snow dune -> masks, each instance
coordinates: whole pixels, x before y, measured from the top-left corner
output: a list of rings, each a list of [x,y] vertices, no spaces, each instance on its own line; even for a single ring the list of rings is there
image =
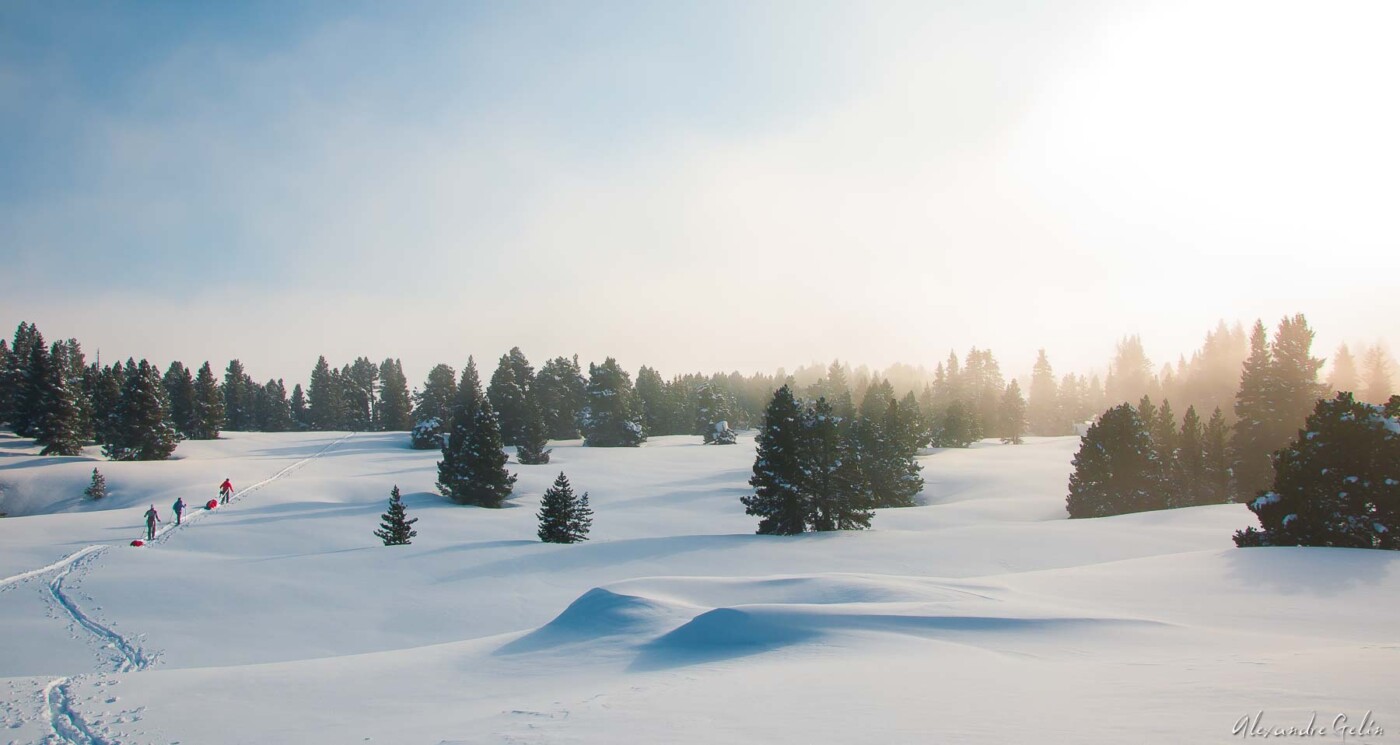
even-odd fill
[[[0,440],[0,510],[19,516],[0,520],[0,597],[3,742],[228,743],[767,742],[1227,742],[1240,718],[1263,712],[1263,723],[1289,726],[1365,715],[1400,735],[1399,674],[1400,557],[1381,552],[1316,549],[1233,549],[1229,534],[1253,521],[1242,505],[1225,505],[1075,522],[1063,519],[1063,499],[1075,438],[1034,438],[1019,448],[989,443],[921,455],[927,485],[919,507],[878,512],[870,532],[781,537],[756,536],[741,504],[754,451],[751,433],[733,447],[703,447],[695,437],[659,438],[640,449],[598,450],[556,442],[551,465],[521,466],[513,505],[496,511],[453,506],[434,493],[436,453],[408,450],[405,434],[229,434],[224,441],[182,444],[173,463],[96,465],[107,475],[111,496],[99,505],[79,499],[94,460],[37,458],[23,440]],[[597,510],[592,541],[569,547],[533,540],[539,496],[561,469]],[[244,491],[230,506],[209,512],[138,550],[124,545],[143,531],[139,516],[153,500],[163,514],[176,496],[201,504],[226,476]],[[410,547],[382,548],[371,535],[396,483],[421,534]]]

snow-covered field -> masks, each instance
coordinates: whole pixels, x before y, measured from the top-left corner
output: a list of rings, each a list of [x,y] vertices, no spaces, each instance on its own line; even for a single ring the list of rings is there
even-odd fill
[[[0,572],[0,743],[209,743],[1197,743],[1261,740],[1276,728],[1315,728],[1311,738],[1339,742],[1338,716],[1347,717],[1347,742],[1400,742],[1400,556],[1387,552],[1317,549],[1234,549],[1229,535],[1253,521],[1244,506],[1230,505],[1070,522],[1063,497],[1077,438],[1032,439],[1020,447],[992,444],[922,456],[925,507],[878,512],[871,531],[786,537],[756,536],[741,504],[754,454],[752,433],[733,447],[708,447],[691,437],[656,438],[639,449],[584,449],[576,442],[556,443],[549,466],[509,466],[520,475],[510,507],[495,511],[452,505],[435,493],[437,452],[409,450],[405,434],[228,434],[218,442],[185,442],[169,463],[111,463],[97,457],[39,458],[29,441],[0,434]],[[538,498],[561,469],[596,509],[591,542],[548,546],[534,539]],[[163,530],[151,546],[132,548],[150,503],[166,517],[176,496],[202,506],[227,476],[239,491],[233,503]],[[396,483],[420,534],[411,546],[385,548],[371,535]],[[81,498],[94,465],[106,475],[110,496],[96,505]]]

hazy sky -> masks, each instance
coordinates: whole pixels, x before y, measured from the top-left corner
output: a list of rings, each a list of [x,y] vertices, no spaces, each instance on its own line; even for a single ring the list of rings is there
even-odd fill
[[[991,347],[1011,375],[1027,369],[1042,345],[1060,372],[1104,365],[1118,337],[1138,332],[1156,363],[1194,349],[1214,322],[1307,312],[1325,356],[1341,341],[1400,343],[1400,53],[1400,4],[1171,2],[655,3],[73,3],[48,1],[0,3],[0,334],[28,319],[50,338],[79,337],[90,355],[224,363],[239,356],[254,377],[305,380],[319,353],[335,362],[400,356],[414,385],[433,363],[495,358],[516,344],[537,364],[559,353],[656,366],[666,375],[691,370],[766,370],[839,357],[880,367],[895,361],[932,365],[952,348]]]

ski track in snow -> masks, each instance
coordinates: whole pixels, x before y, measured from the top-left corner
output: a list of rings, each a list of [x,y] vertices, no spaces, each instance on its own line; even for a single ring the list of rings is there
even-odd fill
[[[83,559],[70,564],[49,582],[50,594],[63,610],[81,627],[97,638],[103,648],[115,650],[114,665],[117,672],[128,672],[146,669],[155,661],[155,657],[146,654],[134,643],[108,627],[90,617],[79,605],[63,592],[63,581],[73,570],[85,566],[97,554],[93,553]]]
[[[84,568],[110,546],[98,544],[85,547],[49,565],[0,580],[0,588],[52,572],[58,572],[48,583],[49,596],[79,627],[87,631],[101,643],[102,648],[114,650],[113,664],[118,673],[146,670],[158,657],[148,654],[130,640],[88,615],[63,589],[63,581],[76,569]],[[47,721],[58,742],[76,745],[108,745],[109,741],[91,730],[72,705],[68,687],[69,677],[61,677],[47,683],[42,693]],[[282,469],[272,476],[234,493],[230,498],[230,503],[287,475],[352,437],[354,433],[350,433],[326,445],[315,453]],[[167,525],[158,530],[155,539],[163,539],[175,529],[206,514],[191,513],[180,525]]]
[[[92,730],[72,705],[69,687],[70,678],[61,677],[49,682],[45,687],[43,693],[48,723],[58,742],[73,745],[113,745],[113,743]]]

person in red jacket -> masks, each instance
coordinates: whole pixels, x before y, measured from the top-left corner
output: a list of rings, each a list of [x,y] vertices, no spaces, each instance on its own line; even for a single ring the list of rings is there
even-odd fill
[[[233,486],[230,479],[226,478],[220,487],[220,492],[221,504],[227,504],[234,491]]]
[[[153,540],[156,529],[156,525],[160,520],[159,516],[153,503],[145,514],[148,536],[147,541]]]

